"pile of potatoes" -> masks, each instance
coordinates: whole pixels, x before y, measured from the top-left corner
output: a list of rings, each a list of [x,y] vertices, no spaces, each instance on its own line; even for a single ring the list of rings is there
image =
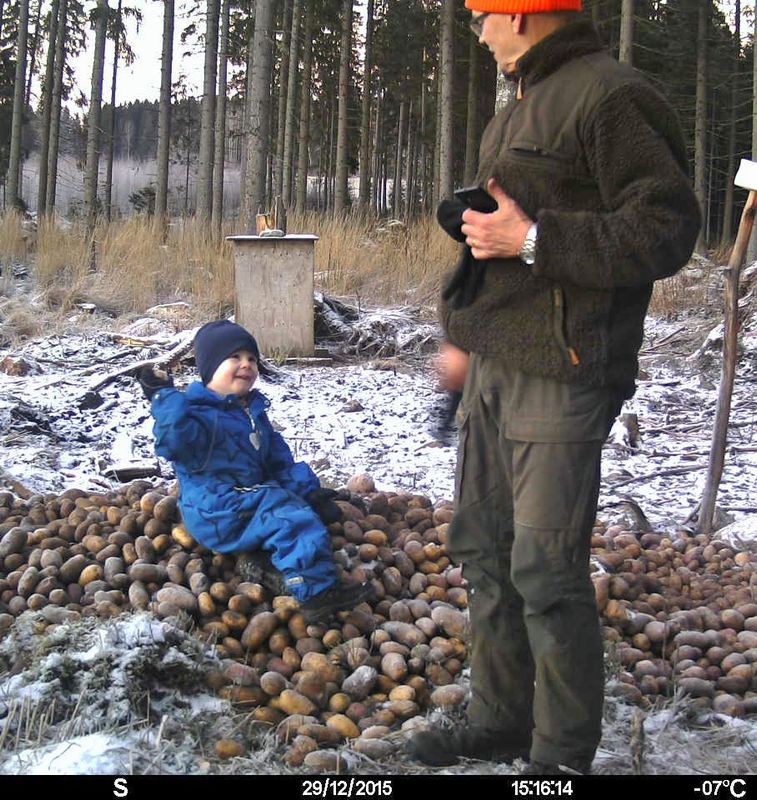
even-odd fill
[[[757,553],[737,552],[715,536],[693,535],[682,532],[669,536],[651,532],[635,534],[616,526],[605,527],[599,522],[592,535],[592,550],[598,570],[592,575],[606,640],[617,643],[617,655],[622,668],[614,692],[642,705],[657,695],[670,695],[676,686],[696,699],[696,704],[735,716],[757,713]]]
[[[136,481],[119,492],[96,495],[70,489],[59,496],[39,495],[23,502],[8,492],[0,492],[0,635],[26,610],[38,612],[41,623],[51,626],[89,616],[111,617],[129,609],[150,610],[162,619],[185,614],[194,619],[199,636],[213,643],[224,667],[208,677],[209,684],[223,697],[252,713],[260,721],[277,724],[287,719],[282,735],[298,742],[287,759],[294,765],[308,754],[292,724],[299,720],[312,742],[327,745],[346,738],[365,737],[364,752],[379,757],[379,733],[411,721],[432,706],[457,706],[464,702],[467,692],[455,682],[467,657],[467,596],[460,569],[451,565],[443,544],[452,512],[448,504],[434,509],[428,499],[419,495],[378,493],[365,477],[354,479],[351,488],[372,489],[361,496],[348,489],[339,494],[344,521],[328,526],[340,579],[373,582],[375,599],[336,616],[327,624],[306,625],[292,596],[274,596],[262,585],[244,580],[236,556],[213,553],[195,542],[181,523],[176,495],[155,491],[147,481]]]
[[[416,494],[377,492],[369,476],[355,476],[338,497],[344,520],[329,526],[335,561],[342,580],[372,581],[375,598],[322,624],[306,625],[292,596],[275,596],[261,585],[243,579],[237,557],[212,553],[196,543],[181,523],[175,494],[156,491],[147,481],[136,481],[117,492],[96,495],[74,490],[22,500],[0,491],[0,636],[24,610],[36,611],[43,625],[57,625],[86,616],[112,617],[128,609],[149,609],[162,619],[184,614],[194,618],[198,635],[216,645],[221,667],[207,678],[214,690],[262,722],[273,724],[288,743],[287,762],[326,769],[323,750],[348,738],[354,748],[376,759],[390,746],[386,737],[399,727],[413,728],[429,708],[463,705],[467,693],[458,680],[466,660],[468,637],[467,595],[461,569],[451,563],[444,546],[453,511],[450,502],[433,505],[428,498]],[[680,687],[702,705],[733,715],[757,712],[757,556],[735,552],[717,539],[686,535],[637,534],[598,522],[592,534],[593,577],[606,640],[615,643],[620,678],[611,683],[611,692],[643,705]]]

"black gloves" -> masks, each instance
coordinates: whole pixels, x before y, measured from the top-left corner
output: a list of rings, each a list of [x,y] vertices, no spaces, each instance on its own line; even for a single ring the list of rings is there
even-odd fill
[[[156,365],[148,365],[140,369],[137,376],[138,380],[147,399],[151,400],[154,394],[161,389],[175,386],[173,380],[169,373],[163,370]]]
[[[446,233],[458,242],[464,242],[466,238],[462,233],[461,228],[463,223],[462,214],[469,208],[456,198],[442,200],[437,209],[437,220],[440,226]]]
[[[342,510],[335,504],[334,499],[339,493],[335,490],[321,487],[312,490],[304,496],[305,501],[310,505],[326,525],[341,521],[342,517]]]
[[[442,293],[442,298],[453,309],[463,308],[471,304],[475,298],[484,280],[486,262],[480,262],[473,258],[471,248],[466,245],[462,249],[459,261],[455,269],[449,277]],[[462,234],[461,227],[463,223],[462,215],[468,207],[457,199],[451,200],[444,199],[437,208],[437,220],[446,233],[458,242],[465,242],[466,237]]]

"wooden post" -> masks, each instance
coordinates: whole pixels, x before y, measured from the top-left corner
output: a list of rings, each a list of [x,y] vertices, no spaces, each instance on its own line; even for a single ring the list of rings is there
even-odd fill
[[[706,481],[698,517],[698,528],[701,533],[708,534],[712,532],[717,493],[723,470],[732,395],[738,356],[738,291],[741,270],[749,243],[757,210],[757,190],[749,193],[748,199],[743,211],[737,236],[725,274],[725,303],[723,357],[721,377]]]
[[[236,321],[249,330],[256,338],[263,355],[269,357],[297,356],[310,357],[314,355],[314,318],[313,295],[315,243],[319,237],[312,235],[291,235],[275,238],[268,238],[251,235],[227,236],[234,246],[236,296],[235,301]]]

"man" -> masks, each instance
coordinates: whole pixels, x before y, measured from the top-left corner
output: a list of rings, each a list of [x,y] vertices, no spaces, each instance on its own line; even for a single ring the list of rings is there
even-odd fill
[[[430,765],[452,764],[460,756],[484,759],[530,758],[527,771],[534,774],[589,773],[601,732],[603,697],[603,649],[589,567],[590,536],[596,512],[602,444],[623,400],[633,394],[644,319],[654,280],[674,274],[689,260],[701,219],[687,176],[686,152],[674,111],[640,75],[603,52],[594,27],[580,14],[581,0],[466,0],[475,34],[492,53],[500,69],[518,82],[518,96],[489,123],[481,142],[478,181],[496,199],[499,209],[489,214],[465,210],[459,231],[473,254],[466,271],[446,288],[442,319],[451,344],[443,357],[455,370],[470,352],[470,363],[464,387],[456,485],[457,510],[447,538],[450,556],[463,563],[469,586],[472,629],[470,702],[466,727],[416,734],[410,745],[416,757]]]

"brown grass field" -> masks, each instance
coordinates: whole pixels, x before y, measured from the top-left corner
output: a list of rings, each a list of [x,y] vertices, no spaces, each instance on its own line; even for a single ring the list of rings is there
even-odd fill
[[[233,246],[210,233],[209,225],[191,219],[174,221],[165,233],[151,217],[136,216],[97,226],[94,237],[95,272],[91,271],[93,248],[83,223],[64,224],[44,219],[36,230],[28,230],[16,214],[9,213],[0,218],[0,264],[21,263],[31,267],[39,303],[45,310],[67,315],[77,303],[91,302],[116,317],[138,313],[157,304],[184,300],[193,307],[198,320],[231,312],[234,302]],[[432,215],[404,224],[355,215],[340,219],[312,212],[289,217],[288,232],[313,233],[320,237],[316,247],[316,287],[323,292],[370,304],[422,306],[433,316],[443,274],[456,264],[458,245],[440,229]],[[682,274],[656,284],[651,313],[666,315],[707,302],[706,286],[693,285],[690,275]],[[37,326],[51,324],[7,298],[8,292],[3,291],[2,321],[18,335],[35,335]],[[225,221],[222,236],[243,232],[247,227],[238,220]]]

